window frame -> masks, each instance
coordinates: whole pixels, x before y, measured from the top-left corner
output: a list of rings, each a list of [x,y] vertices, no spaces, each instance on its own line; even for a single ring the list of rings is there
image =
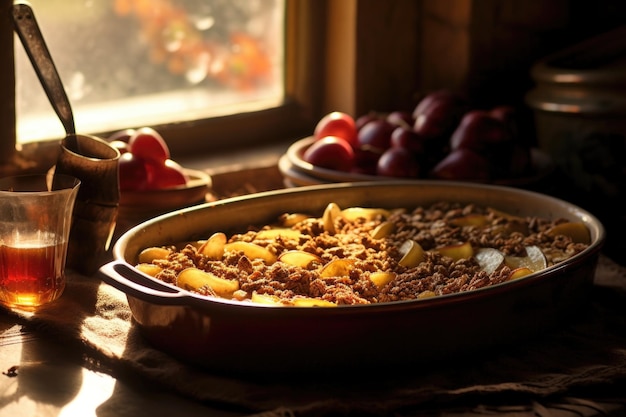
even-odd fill
[[[166,136],[173,158],[192,156],[196,159],[274,143],[288,144],[294,140],[311,134],[317,121],[326,113],[336,110],[344,111],[356,116],[372,111],[383,112],[412,107],[421,88],[429,87],[423,85],[422,74],[430,61],[422,57],[423,0],[390,0],[382,2],[378,0],[286,0],[285,59],[285,100],[281,105],[265,110],[193,121],[153,126]],[[15,150],[15,92],[13,58],[13,35],[10,11],[13,0],[0,0],[0,45],[10,45],[0,49],[0,174],[15,171],[34,170],[55,164],[59,141],[43,141],[21,146],[19,150]],[[104,137],[111,132],[91,132]],[[227,138],[222,140],[211,140],[211,138]]]
[[[310,131],[321,110],[323,95],[318,86],[323,84],[323,45],[325,36],[323,20],[326,12],[326,2],[317,0],[286,0],[285,53],[285,101],[278,106],[258,111],[177,123],[173,123],[153,126],[166,138],[173,157],[182,157],[189,155],[209,154],[262,144],[285,141],[304,135]],[[24,144],[16,148],[15,82],[13,25],[10,16],[13,0],[0,0],[0,44],[10,46],[0,51],[0,83],[0,173],[16,171],[40,170],[54,164],[61,138]],[[110,132],[84,132],[102,137],[109,136]]]

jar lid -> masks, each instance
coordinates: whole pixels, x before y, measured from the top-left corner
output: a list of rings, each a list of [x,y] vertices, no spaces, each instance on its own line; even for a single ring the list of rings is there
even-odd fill
[[[608,86],[621,86],[626,88],[626,25],[558,52],[541,60],[532,67],[531,74],[532,78],[538,83],[553,83],[562,85],[569,84],[588,84],[595,87]]]
[[[599,36],[560,51],[537,62],[531,69],[531,75],[537,86],[526,95],[526,103],[534,109],[552,112],[583,114],[622,115],[626,114],[626,25]]]

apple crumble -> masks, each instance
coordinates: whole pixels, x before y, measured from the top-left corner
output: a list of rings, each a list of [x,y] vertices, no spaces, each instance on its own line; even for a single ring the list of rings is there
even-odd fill
[[[329,306],[365,304],[417,299],[473,290],[520,278],[559,263],[584,250],[590,244],[590,233],[583,223],[557,219],[516,216],[487,207],[440,202],[429,206],[403,209],[352,207],[343,209],[331,202],[320,217],[297,213],[283,214],[274,224],[251,228],[242,233],[217,232],[205,240],[164,247],[148,247],[139,254],[137,269],[158,279],[199,294],[279,306]]]

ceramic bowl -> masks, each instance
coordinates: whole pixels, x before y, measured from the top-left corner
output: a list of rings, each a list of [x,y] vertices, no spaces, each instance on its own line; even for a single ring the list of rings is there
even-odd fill
[[[308,186],[260,193],[208,203],[162,215],[132,228],[118,240],[113,249],[114,260],[100,268],[101,278],[125,293],[136,324],[144,335],[154,346],[190,363],[220,372],[269,374],[292,373],[300,374],[370,371],[374,361],[376,368],[410,372],[422,366],[452,357],[459,358],[517,343],[575,319],[587,303],[598,257],[605,237],[603,226],[592,214],[567,202],[534,192],[503,186],[435,181],[379,181]],[[143,274],[134,268],[139,252],[144,248],[207,238],[216,231],[230,232],[245,231],[251,225],[265,225],[285,212],[304,212],[319,216],[331,201],[344,208],[354,206],[398,208],[430,204],[437,201],[453,201],[488,206],[520,216],[557,217],[584,222],[591,234],[591,245],[581,253],[552,267],[516,280],[472,291],[410,301],[334,307],[277,307],[198,295]]]
[[[296,177],[295,184],[313,182],[320,184],[334,182],[377,181],[387,181],[393,178],[388,177],[341,171],[318,167],[304,160],[303,155],[306,150],[314,141],[314,137],[306,137],[295,142],[288,148],[284,155],[285,160],[279,167],[285,176],[293,183],[293,178],[300,174],[305,175],[300,182]],[[532,168],[529,175],[518,178],[504,178],[491,181],[494,185],[518,186],[524,188],[534,188],[554,171],[554,164],[548,154],[534,147],[531,151],[531,160]],[[405,181],[415,181],[410,178]]]

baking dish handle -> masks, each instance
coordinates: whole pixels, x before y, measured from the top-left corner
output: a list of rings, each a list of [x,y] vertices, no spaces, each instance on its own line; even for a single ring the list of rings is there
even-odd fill
[[[135,270],[126,263],[119,261],[112,261],[100,267],[99,273],[104,282],[133,297],[156,304],[163,304],[168,305],[177,304],[181,304],[183,300],[191,297],[183,292],[165,284],[162,284]]]

